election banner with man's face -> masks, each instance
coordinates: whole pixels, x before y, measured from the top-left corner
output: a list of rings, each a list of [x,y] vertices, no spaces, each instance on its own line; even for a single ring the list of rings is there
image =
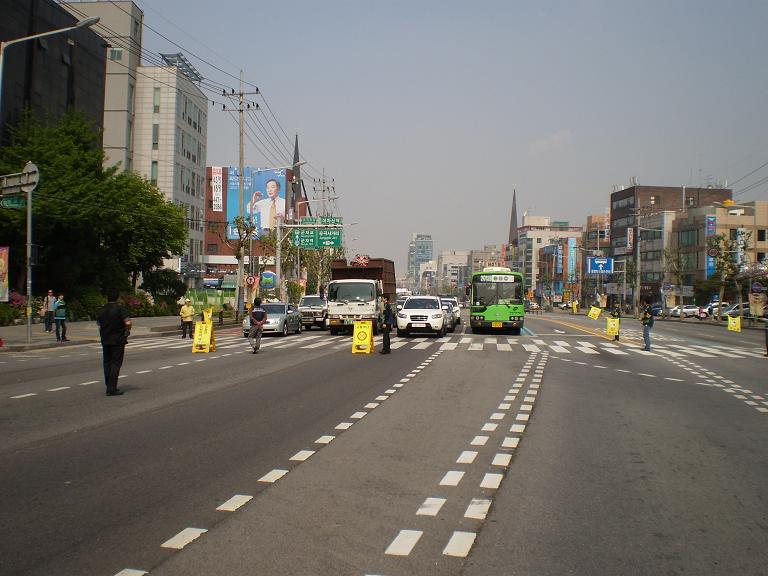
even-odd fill
[[[259,238],[265,231],[275,227],[278,218],[285,218],[286,203],[285,199],[286,181],[286,174],[284,169],[259,169],[244,167],[244,183],[243,216],[254,223],[256,230],[253,238]],[[234,220],[240,213],[239,176],[239,169],[229,166],[227,184],[227,239],[238,239]]]

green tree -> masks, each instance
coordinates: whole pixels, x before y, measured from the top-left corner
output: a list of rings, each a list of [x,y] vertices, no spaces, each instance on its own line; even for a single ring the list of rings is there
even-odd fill
[[[164,301],[170,304],[177,302],[179,298],[186,293],[186,286],[180,277],[179,273],[174,270],[163,268],[159,268],[154,270],[142,273],[143,281],[142,288],[151,294],[157,300]]]

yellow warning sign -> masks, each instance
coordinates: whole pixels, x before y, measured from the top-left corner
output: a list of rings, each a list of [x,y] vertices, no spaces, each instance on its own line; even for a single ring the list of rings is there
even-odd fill
[[[617,318],[606,318],[606,330],[607,334],[611,336],[615,336],[619,334],[620,324],[620,320]]]
[[[373,346],[372,321],[366,320],[364,321],[355,321],[354,325],[352,353],[373,353]]]
[[[592,306],[588,314],[588,317],[594,320],[598,319],[602,311],[602,309],[598,307],[594,306]]]
[[[212,310],[207,308],[204,312],[204,317],[207,321],[200,321],[196,322],[192,351],[194,353],[204,353],[216,351],[215,335],[211,316]]]
[[[741,316],[732,316],[728,315],[728,330],[730,331],[741,332]]]
[[[576,314],[578,311],[578,304],[575,300],[571,302],[571,305],[573,314]]]

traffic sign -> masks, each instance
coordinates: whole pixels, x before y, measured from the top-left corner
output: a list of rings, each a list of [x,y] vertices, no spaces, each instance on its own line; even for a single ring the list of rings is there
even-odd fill
[[[251,275],[248,275],[246,279],[246,284],[250,286],[254,285],[256,282],[256,277]]]
[[[317,229],[307,228],[305,229],[295,229],[294,231],[293,240],[294,246],[301,248],[306,248],[313,249],[317,247]]]
[[[342,217],[320,216],[320,223],[323,225],[342,225]]]
[[[588,274],[612,274],[614,270],[613,266],[614,262],[613,258],[588,258]]]
[[[26,198],[22,196],[11,196],[0,199],[0,205],[4,208],[16,208],[18,209],[26,207]]]
[[[39,181],[39,172],[37,166],[31,162],[27,162],[21,173],[10,174],[0,176],[0,195],[5,195],[31,192],[36,188]]]
[[[322,248],[325,247],[340,247],[342,242],[342,233],[341,229],[324,229],[322,228],[317,230],[317,246]]]
[[[305,225],[312,225],[317,224],[318,220],[316,217],[302,217],[300,221],[300,224]]]

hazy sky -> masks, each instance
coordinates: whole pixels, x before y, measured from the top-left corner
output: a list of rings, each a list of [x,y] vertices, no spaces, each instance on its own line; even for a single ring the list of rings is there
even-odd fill
[[[145,23],[177,43],[205,78],[237,88],[237,81],[192,56],[192,52],[236,77],[242,67],[247,81],[259,86],[274,115],[291,138],[298,132],[302,154],[311,164],[304,178],[318,177],[323,169],[334,179],[339,211],[347,222],[360,222],[346,233],[354,252],[393,258],[402,275],[411,233],[432,233],[436,250],[463,250],[506,241],[513,189],[517,190],[518,210],[583,224],[587,214],[605,212],[613,185],[628,183],[631,175],[648,185],[688,185],[738,179],[768,160],[768,81],[766,73],[768,1],[542,1],[262,0],[135,0],[145,13]],[[237,129],[229,115],[212,108],[209,117],[208,165],[237,165]],[[271,158],[247,144],[246,164],[258,167],[290,162],[291,157],[275,148],[292,145],[274,125],[283,142],[264,146]],[[144,46],[155,53],[179,50],[146,28]],[[766,197],[767,183],[739,196],[740,201]],[[735,186],[737,190],[768,175],[768,166]],[[258,116],[276,141],[265,119],[275,120],[268,112]]]

